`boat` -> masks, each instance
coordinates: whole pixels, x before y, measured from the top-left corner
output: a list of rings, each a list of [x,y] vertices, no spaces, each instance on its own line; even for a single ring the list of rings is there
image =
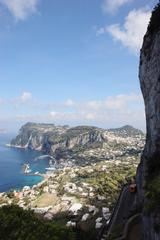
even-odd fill
[[[36,156],[35,161],[39,160],[43,160],[47,159],[51,160],[55,160],[55,158],[49,155],[42,155],[37,157]]]
[[[28,164],[24,164],[22,168],[24,173],[27,174],[31,173],[33,171],[30,169],[30,165]]]
[[[54,171],[55,169],[55,167],[49,167],[44,169],[48,170],[46,171]]]

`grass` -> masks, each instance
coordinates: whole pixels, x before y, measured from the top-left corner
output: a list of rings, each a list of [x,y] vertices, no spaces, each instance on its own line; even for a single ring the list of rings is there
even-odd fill
[[[43,193],[34,203],[34,206],[42,208],[40,207],[44,207],[53,206],[58,202],[59,198],[55,195],[47,193]]]

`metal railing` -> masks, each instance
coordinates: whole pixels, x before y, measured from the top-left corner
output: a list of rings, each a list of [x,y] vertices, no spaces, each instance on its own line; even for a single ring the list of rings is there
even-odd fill
[[[104,225],[100,232],[99,233],[97,237],[97,240],[101,240],[101,239],[105,233],[108,234],[109,232],[110,227],[111,227],[116,213],[120,205],[121,201],[121,199],[125,190],[126,190],[127,185],[128,184],[124,185],[122,189],[116,202],[116,204],[112,212],[109,223]]]

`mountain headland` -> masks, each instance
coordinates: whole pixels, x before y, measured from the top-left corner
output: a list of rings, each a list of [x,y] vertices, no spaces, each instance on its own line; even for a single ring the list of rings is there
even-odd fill
[[[145,134],[141,131],[132,127],[127,125],[120,128],[114,129],[108,129],[108,130],[91,126],[79,126],[72,128],[68,126],[56,126],[53,124],[48,124],[26,123],[20,130],[19,134],[16,138],[11,141],[10,146],[23,148],[27,148],[42,151],[46,154],[50,155],[60,162],[68,161],[68,164],[81,165],[87,166],[85,165],[105,160],[109,160],[113,159],[127,155],[133,155],[141,153],[144,146],[145,138]]]

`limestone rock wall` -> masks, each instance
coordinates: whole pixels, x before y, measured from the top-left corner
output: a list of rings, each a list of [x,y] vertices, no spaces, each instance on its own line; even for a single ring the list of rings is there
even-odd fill
[[[148,157],[152,157],[156,152],[160,153],[160,31],[153,35],[148,33],[147,33],[144,39],[144,43],[141,52],[140,66],[139,73],[140,82],[145,104],[146,115],[147,129],[147,140],[146,145],[145,152]]]
[[[143,212],[143,234],[142,239],[147,240],[156,240],[160,239],[160,210],[159,212],[160,204],[155,208],[151,211],[147,212],[145,208],[151,201],[146,195],[148,183],[151,184],[154,177],[160,175],[160,5],[157,5],[156,9],[153,11],[150,23],[146,34],[144,38],[144,42],[142,47],[140,60],[139,75],[141,87],[144,99],[146,116],[147,134],[146,143],[141,162],[138,169],[137,174],[138,194],[139,200],[143,207],[142,214]],[[155,226],[159,225],[158,231]]]
[[[17,137],[11,141],[11,146],[19,147],[23,148],[27,148],[36,150],[40,150],[50,154],[55,154],[56,150],[60,148],[68,150],[72,150],[73,149],[77,146],[83,146],[87,148],[90,145],[99,144],[103,144],[108,139],[104,137],[105,130],[99,129],[101,128],[91,127],[82,126],[80,127],[70,128],[63,126],[48,125],[31,123],[27,123],[21,128],[19,133]]]

